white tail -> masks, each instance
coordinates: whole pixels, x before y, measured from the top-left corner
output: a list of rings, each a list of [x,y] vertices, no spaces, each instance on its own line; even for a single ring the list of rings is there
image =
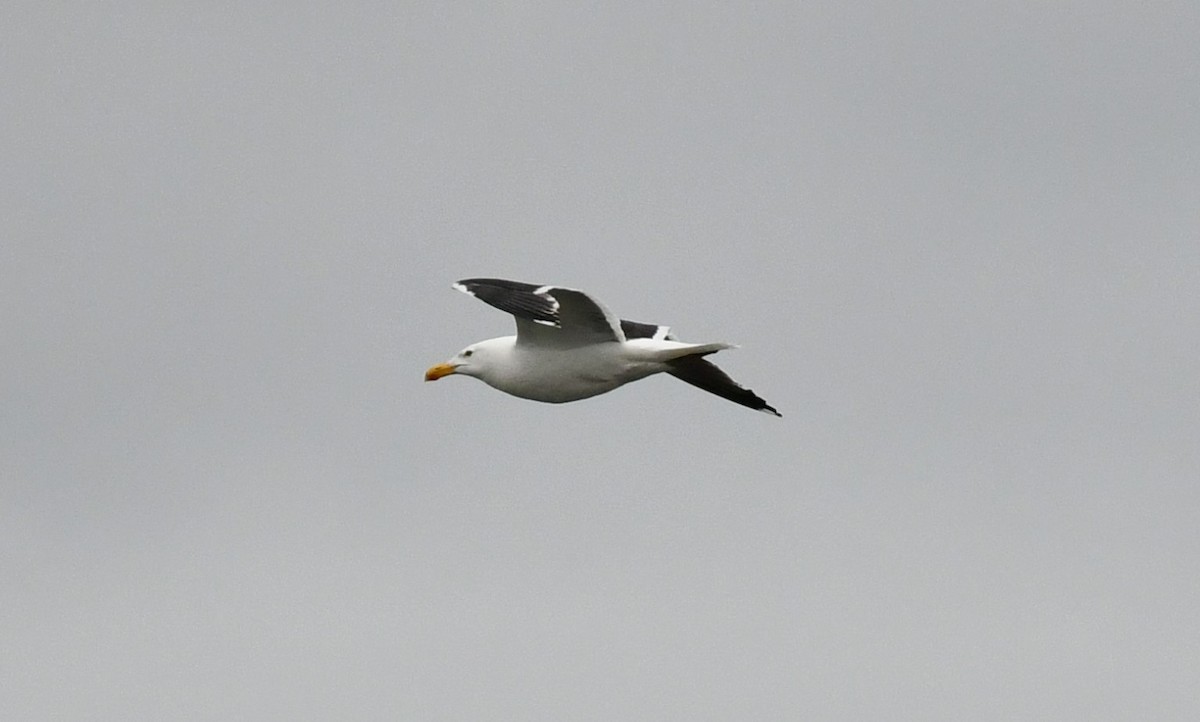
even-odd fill
[[[658,361],[665,362],[685,357],[693,356],[700,357],[715,353],[719,351],[737,348],[736,344],[718,343],[703,344],[680,344],[676,347],[659,349],[656,354]]]

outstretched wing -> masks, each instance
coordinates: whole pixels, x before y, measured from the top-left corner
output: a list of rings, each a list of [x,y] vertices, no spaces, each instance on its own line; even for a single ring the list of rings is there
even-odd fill
[[[752,391],[741,386],[714,364],[699,356],[686,356],[669,362],[669,374],[696,387],[752,409],[781,416],[779,412]],[[621,320],[620,323],[627,339],[635,339],[676,340],[668,326]]]
[[[669,374],[696,387],[752,409],[782,417],[779,412],[751,390],[741,386],[715,365],[700,356],[686,356],[670,362]]]
[[[562,287],[531,284],[500,279],[477,278],[458,281],[453,287],[513,315],[518,329],[518,343],[567,347],[610,342],[623,342],[625,338],[618,320],[597,301],[581,291]]]

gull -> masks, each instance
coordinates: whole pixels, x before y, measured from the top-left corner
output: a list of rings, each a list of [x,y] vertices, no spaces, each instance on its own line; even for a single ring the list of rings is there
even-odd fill
[[[564,403],[593,397],[654,374],[665,373],[735,403],[776,416],[782,415],[755,393],[736,382],[704,357],[736,346],[725,343],[687,344],[676,339],[667,326],[620,320],[593,297],[577,289],[489,278],[458,280],[452,287],[514,316],[518,334],[474,342],[443,363],[432,366],[425,373],[426,382],[452,375],[475,377],[494,388],[517,397],[548,403]]]

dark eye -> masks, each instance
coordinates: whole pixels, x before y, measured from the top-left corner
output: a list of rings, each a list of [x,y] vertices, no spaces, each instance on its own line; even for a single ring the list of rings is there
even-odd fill
[[[463,356],[465,357],[469,357],[473,354],[473,350],[467,350],[463,351]]]

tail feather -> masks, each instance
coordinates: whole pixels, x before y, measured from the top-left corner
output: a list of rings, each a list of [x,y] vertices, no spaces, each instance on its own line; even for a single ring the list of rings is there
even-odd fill
[[[735,344],[719,343],[695,344],[675,344],[669,348],[659,349],[655,352],[657,360],[668,363],[687,358],[698,358],[715,353],[719,351],[737,348]]]

